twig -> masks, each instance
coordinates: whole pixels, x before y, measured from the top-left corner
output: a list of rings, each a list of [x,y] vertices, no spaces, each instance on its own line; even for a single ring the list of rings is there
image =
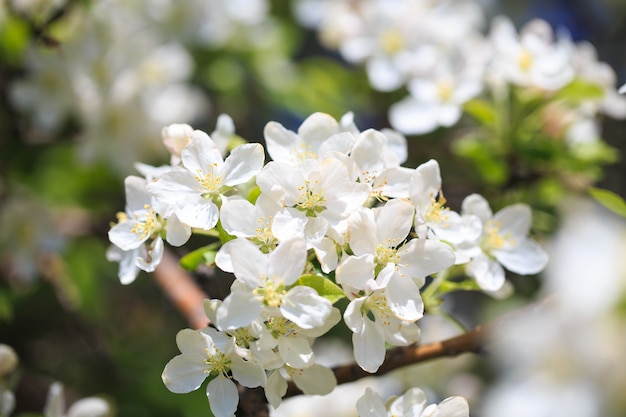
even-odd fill
[[[156,281],[193,328],[198,329],[208,326],[209,322],[204,310],[204,300],[210,297],[195,283],[189,274],[180,267],[176,258],[170,252],[165,251],[161,262],[154,272],[153,275]]]

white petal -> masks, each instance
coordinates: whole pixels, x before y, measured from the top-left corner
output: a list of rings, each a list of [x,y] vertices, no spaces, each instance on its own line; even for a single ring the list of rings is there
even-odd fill
[[[230,330],[249,325],[253,321],[258,318],[261,311],[261,303],[251,291],[242,290],[240,291],[233,291],[224,299],[222,304],[217,310],[216,325],[223,330]]]
[[[537,243],[529,239],[524,239],[515,243],[518,243],[512,250],[495,250],[491,252],[501,264],[507,269],[521,275],[535,274],[544,269],[548,261],[548,255]]]
[[[310,366],[314,360],[314,356],[309,343],[306,339],[298,337],[292,337],[278,336],[278,348],[281,359],[289,366],[295,368],[304,368]]]
[[[266,379],[266,373],[262,366],[255,361],[249,361],[236,357],[232,357],[231,368],[234,379],[238,381],[242,385],[249,388],[252,388],[265,385]]]
[[[236,200],[229,200],[223,203],[220,212],[220,219],[223,227],[229,234],[240,237],[250,237],[255,235],[255,228],[258,227],[258,219],[256,215],[255,206],[246,200],[240,199]]]
[[[166,230],[166,238],[168,242],[173,246],[181,246],[186,243],[191,235],[191,231],[190,227],[184,224],[180,221],[175,214],[167,219]]]
[[[400,271],[413,278],[422,278],[445,269],[453,265],[456,259],[453,250],[446,244],[436,241],[425,239],[412,239],[397,251],[401,258],[400,263],[406,266]]]
[[[442,181],[441,178],[440,169],[437,161],[431,159],[417,167],[411,179],[411,182],[409,188],[409,194],[411,199],[416,206],[420,210],[429,208],[432,203],[432,199],[436,197],[440,190]]]
[[[358,290],[364,290],[366,287],[369,281],[374,279],[374,258],[372,254],[365,254],[365,255],[345,257],[337,268],[336,273],[336,277],[337,283],[350,286],[351,287]]]
[[[221,153],[216,145],[205,132],[195,130],[191,135],[189,142],[185,148],[181,152],[181,157],[183,165],[194,175],[199,174],[203,176],[209,172],[207,170],[216,163],[218,170],[223,163]]]
[[[371,389],[372,388],[367,387],[364,395],[357,400],[356,406],[359,416],[360,417],[383,417],[389,415],[389,414],[380,396]]]
[[[184,205],[180,206],[176,209],[176,214],[180,221],[192,227],[208,230],[212,229],[217,223],[219,216],[219,211],[217,206],[212,200],[203,198],[198,195],[192,200],[187,201]]]
[[[397,247],[407,236],[412,226],[415,208],[409,201],[400,199],[394,199],[386,203],[376,214],[376,220],[377,242],[388,247]]]
[[[504,236],[510,234],[514,237],[526,237],[530,229],[531,223],[531,211],[529,206],[525,204],[517,204],[508,206],[499,211],[494,215],[494,219],[499,226],[499,233]]]
[[[286,393],[288,386],[287,382],[282,376],[278,370],[274,370],[268,377],[265,387],[265,394],[268,401],[272,407],[276,408],[282,403],[282,398]]]
[[[63,392],[63,385],[58,382],[53,382],[49,388],[46,403],[44,407],[44,413],[45,417],[63,417],[65,413],[65,400]]]
[[[486,199],[482,196],[478,194],[470,194],[463,200],[462,205],[462,214],[471,214],[476,216],[483,222],[485,222],[491,218],[493,214],[489,204]]]
[[[505,281],[505,276],[504,271],[497,261],[489,259],[485,254],[477,257],[467,264],[467,273],[476,280],[476,281],[481,288],[487,291],[496,291],[502,287]]]
[[[352,338],[354,349],[354,354],[356,361],[361,368],[368,372],[373,373],[377,371],[384,361],[386,351],[385,346],[385,341],[383,332],[379,325],[371,321],[367,317],[363,317],[363,325],[359,332],[354,333]]]
[[[469,407],[466,399],[462,397],[456,396],[447,398],[438,405],[439,417],[469,417]]]
[[[277,281],[281,281],[286,285],[292,285],[303,273],[307,255],[306,242],[302,239],[298,237],[282,241],[277,247],[269,256],[268,273],[272,280]]]
[[[139,248],[149,237],[149,235],[144,236],[140,233],[135,232],[134,230],[138,223],[133,220],[127,220],[119,223],[114,226],[109,230],[108,235],[110,241],[124,251],[128,251]]]
[[[206,393],[208,398],[211,410],[215,417],[233,417],[239,401],[239,395],[235,383],[228,378],[221,374],[214,379],[210,381],[207,385]]]
[[[124,179],[127,212],[133,212],[139,210],[145,210],[144,205],[150,203],[152,196],[147,189],[147,184],[145,179],[137,176],[129,176]]]
[[[230,186],[245,183],[258,173],[263,165],[265,156],[262,145],[256,143],[237,145],[226,159],[220,173],[222,176],[222,184]]]
[[[393,277],[386,286],[386,292],[387,300],[391,309],[398,318],[409,321],[416,321],[423,317],[424,305],[421,298],[419,290],[415,283],[409,277],[401,276],[396,272]]]
[[[404,416],[412,416],[419,417],[426,406],[427,400],[423,391],[418,388],[411,388],[403,395],[394,400],[390,406],[389,410],[393,415]]]
[[[183,354],[175,357],[168,362],[162,374],[162,379],[164,384],[171,392],[178,393],[187,393],[198,389],[204,381],[208,375],[205,371],[207,370],[207,365],[198,361],[191,357]]]
[[[316,291],[312,288],[304,286],[296,286],[289,290],[284,298],[280,309],[283,316],[290,320],[303,329],[309,329],[322,326],[331,312],[332,306],[330,301],[318,295]]]
[[[258,247],[245,239],[240,238],[233,241],[230,247],[231,260],[236,278],[242,281],[252,288],[263,286],[263,281],[261,277],[267,273],[268,269],[268,257],[260,251]]]
[[[348,230],[350,245],[350,247],[355,255],[374,254],[378,243],[376,232],[376,224],[373,212],[371,209],[364,208],[351,214],[348,220]]]
[[[319,364],[314,364],[307,368],[293,374],[294,383],[307,395],[325,395],[330,393],[336,388],[336,378],[332,370]]]
[[[437,126],[437,120],[432,110],[432,107],[419,102],[412,97],[408,97],[391,105],[389,112],[389,120],[392,127],[397,130],[403,133],[412,135],[417,134],[423,134],[433,131]]]
[[[139,255],[135,260],[135,265],[141,269],[147,272],[153,272],[160,263],[164,252],[164,246],[162,238],[158,237],[150,244],[150,246],[146,252],[140,250]]]
[[[110,406],[105,400],[95,397],[89,397],[76,401],[68,410],[67,417],[106,417],[110,415]]]

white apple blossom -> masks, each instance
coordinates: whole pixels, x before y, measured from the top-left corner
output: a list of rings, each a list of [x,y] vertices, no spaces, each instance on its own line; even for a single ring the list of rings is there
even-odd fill
[[[199,388],[206,378],[211,379],[207,385],[206,392],[211,410],[216,417],[229,417],[234,415],[239,399],[238,391],[230,376],[244,386],[252,388],[265,385],[266,376],[262,366],[235,345],[235,339],[211,328],[205,328],[200,330],[183,329],[177,334],[176,341],[181,353],[168,362],[162,374],[162,378],[165,385],[169,390],[175,393],[185,393],[193,391]]]
[[[297,167],[281,162],[271,161],[261,170],[257,177],[257,184],[263,193],[278,190],[283,191],[282,202],[284,208],[275,215],[271,230],[280,241],[295,235],[305,238],[309,247],[327,235],[339,243],[343,242],[343,235],[347,228],[346,220],[349,214],[364,204],[370,195],[371,188],[369,184],[356,182],[350,179],[345,163],[331,157],[322,161],[308,160]]]
[[[445,398],[441,403],[427,405],[427,399],[423,391],[418,388],[411,388],[401,396],[391,399],[386,405],[380,396],[370,388],[367,388],[364,394],[357,402],[357,409],[360,417],[469,417],[469,407],[466,399],[458,396]]]
[[[110,229],[108,234],[110,241],[116,246],[107,252],[108,259],[120,263],[119,277],[122,283],[127,284],[133,282],[138,272],[137,268],[147,271],[152,272],[160,262],[163,254],[163,237],[171,244],[175,246],[181,246],[188,240],[191,234],[190,227],[180,222],[175,214],[168,211],[166,207],[154,199],[147,189],[146,180],[140,177],[129,176],[125,179],[126,199],[126,211],[118,214],[119,222]]]
[[[182,167],[176,167],[157,178],[148,185],[148,189],[155,197],[159,201],[170,206],[173,211],[181,221],[189,226],[206,230],[211,229],[217,224],[222,193],[253,178],[264,163],[263,147],[259,144],[244,144],[235,148],[224,161],[218,148],[209,136],[204,132],[197,130],[192,133],[189,143],[181,152]]]
[[[419,337],[419,327],[412,321],[399,319],[391,309],[387,302],[387,296],[384,289],[377,289],[351,301],[347,307],[343,316],[346,324],[353,333],[352,338],[355,360],[360,367],[366,371],[372,373],[376,372],[384,361],[387,343],[394,346],[406,346],[417,341]]]
[[[348,220],[349,245],[354,255],[344,257],[336,272],[337,282],[357,291],[384,287],[389,307],[397,317],[404,320],[415,321],[422,317],[423,307],[419,290],[425,283],[424,277],[445,269],[453,265],[455,258],[453,251],[448,245],[437,241],[422,239],[407,239],[413,223],[414,207],[408,200],[395,199],[386,203],[383,207],[371,210],[363,209],[352,214]]]
[[[462,213],[477,216],[482,221],[483,227],[482,233],[476,242],[476,246],[479,251],[466,266],[467,273],[476,280],[480,287],[489,291],[496,291],[501,288],[505,281],[503,266],[510,271],[523,275],[539,273],[546,265],[548,260],[546,252],[534,241],[528,238],[531,222],[531,210],[526,204],[516,204],[503,208],[494,215],[487,201],[481,195],[473,194],[465,198],[462,204]]]
[[[425,225],[428,229],[428,236],[436,238],[453,244],[477,237],[482,229],[478,218],[471,216],[464,217],[444,206],[446,201],[441,188],[442,182],[438,161],[430,160],[417,167],[411,179],[409,191],[410,198],[416,208],[415,227],[419,232]]]
[[[326,299],[318,295],[313,288],[306,286],[292,286],[303,273],[307,255],[306,242],[299,237],[283,241],[269,254],[262,253],[257,246],[245,239],[240,238],[233,241],[230,254],[236,280],[231,288],[231,292],[217,310],[217,325],[222,329],[232,329],[248,325],[260,316],[263,308],[278,308],[282,316],[290,320],[302,328],[308,329],[321,326],[326,320],[332,309],[331,303]]]

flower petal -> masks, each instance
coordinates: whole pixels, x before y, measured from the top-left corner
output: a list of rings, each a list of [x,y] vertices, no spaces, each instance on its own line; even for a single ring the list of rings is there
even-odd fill
[[[207,384],[206,394],[208,398],[211,410],[215,417],[233,417],[239,401],[239,396],[237,388],[234,382],[222,374],[221,374]]]

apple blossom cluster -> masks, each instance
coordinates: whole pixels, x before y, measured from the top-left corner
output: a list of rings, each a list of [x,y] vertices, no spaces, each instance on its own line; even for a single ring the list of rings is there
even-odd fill
[[[565,137],[569,143],[589,142],[599,138],[598,114],[604,114],[621,119],[626,117],[626,100],[615,92],[616,75],[608,65],[599,61],[595,48],[590,43],[576,43],[564,33],[555,34],[547,22],[537,19],[530,22],[518,32],[508,17],[497,17],[492,21],[487,36],[479,30],[486,20],[479,4],[471,0],[450,0],[431,2],[416,0],[376,0],[364,2],[299,0],[297,4],[296,13],[302,23],[317,28],[321,42],[331,49],[337,49],[348,62],[364,65],[372,87],[383,92],[407,88],[409,95],[390,107],[389,116],[391,126],[406,134],[425,134],[440,126],[449,127],[458,122],[463,113],[465,104],[483,93],[501,95],[506,86],[519,88],[541,96],[547,101],[558,97],[558,93],[573,83],[582,82],[595,86],[596,94],[583,101],[557,100],[550,110],[561,118]]]
[[[418,388],[409,389],[406,393],[401,396],[391,399],[384,403],[380,396],[368,387],[365,393],[358,401],[356,405],[360,417],[469,417],[469,409],[467,401],[462,397],[455,396],[444,399],[441,403],[427,405],[427,400],[423,391]]]
[[[162,259],[165,241],[176,247],[185,244],[193,232],[219,237],[219,250],[211,257],[218,268],[235,276],[230,293],[222,300],[206,300],[205,310],[212,326],[200,330],[184,329],[175,338],[181,354],[172,359],[163,370],[163,382],[174,393],[195,391],[208,378],[207,394],[212,412],[218,417],[232,416],[238,404],[238,392],[233,379],[247,387],[264,387],[268,403],[278,408],[291,380],[306,394],[326,394],[335,387],[333,371],[317,363],[310,345],[342,319],[351,331],[356,364],[373,374],[383,363],[387,346],[405,346],[417,342],[425,304],[420,292],[429,277],[459,265],[484,291],[497,291],[505,283],[504,268],[520,274],[537,274],[546,264],[547,256],[537,243],[528,238],[532,211],[524,204],[513,205],[493,214],[485,198],[475,194],[466,197],[460,214],[446,206],[438,162],[430,160],[413,169],[400,166],[407,156],[405,137],[391,130],[358,130],[350,112],[338,121],[325,113],[313,113],[293,132],[277,122],[269,122],[264,129],[266,150],[272,160],[266,163],[263,145],[256,143],[237,144],[225,156],[210,135],[186,125],[171,125],[163,129],[163,139],[172,156],[170,165],[160,167],[136,166],[143,175],[126,177],[126,209],[108,232],[112,245],[108,257],[120,263],[119,279],[126,285],[134,280],[140,270],[153,271]],[[222,116],[214,136],[220,141],[235,133],[229,116]],[[333,304],[344,296],[350,302],[342,313]]]
[[[58,382],[54,382],[49,389],[47,399],[43,411],[43,417],[107,417],[111,415],[111,408],[108,402],[98,397],[89,397],[78,400],[66,409],[63,391],[63,385]],[[9,417],[13,411],[15,404],[15,397],[7,383],[10,379],[11,374],[16,370],[19,360],[17,355],[12,347],[8,345],[0,343],[0,417]]]

